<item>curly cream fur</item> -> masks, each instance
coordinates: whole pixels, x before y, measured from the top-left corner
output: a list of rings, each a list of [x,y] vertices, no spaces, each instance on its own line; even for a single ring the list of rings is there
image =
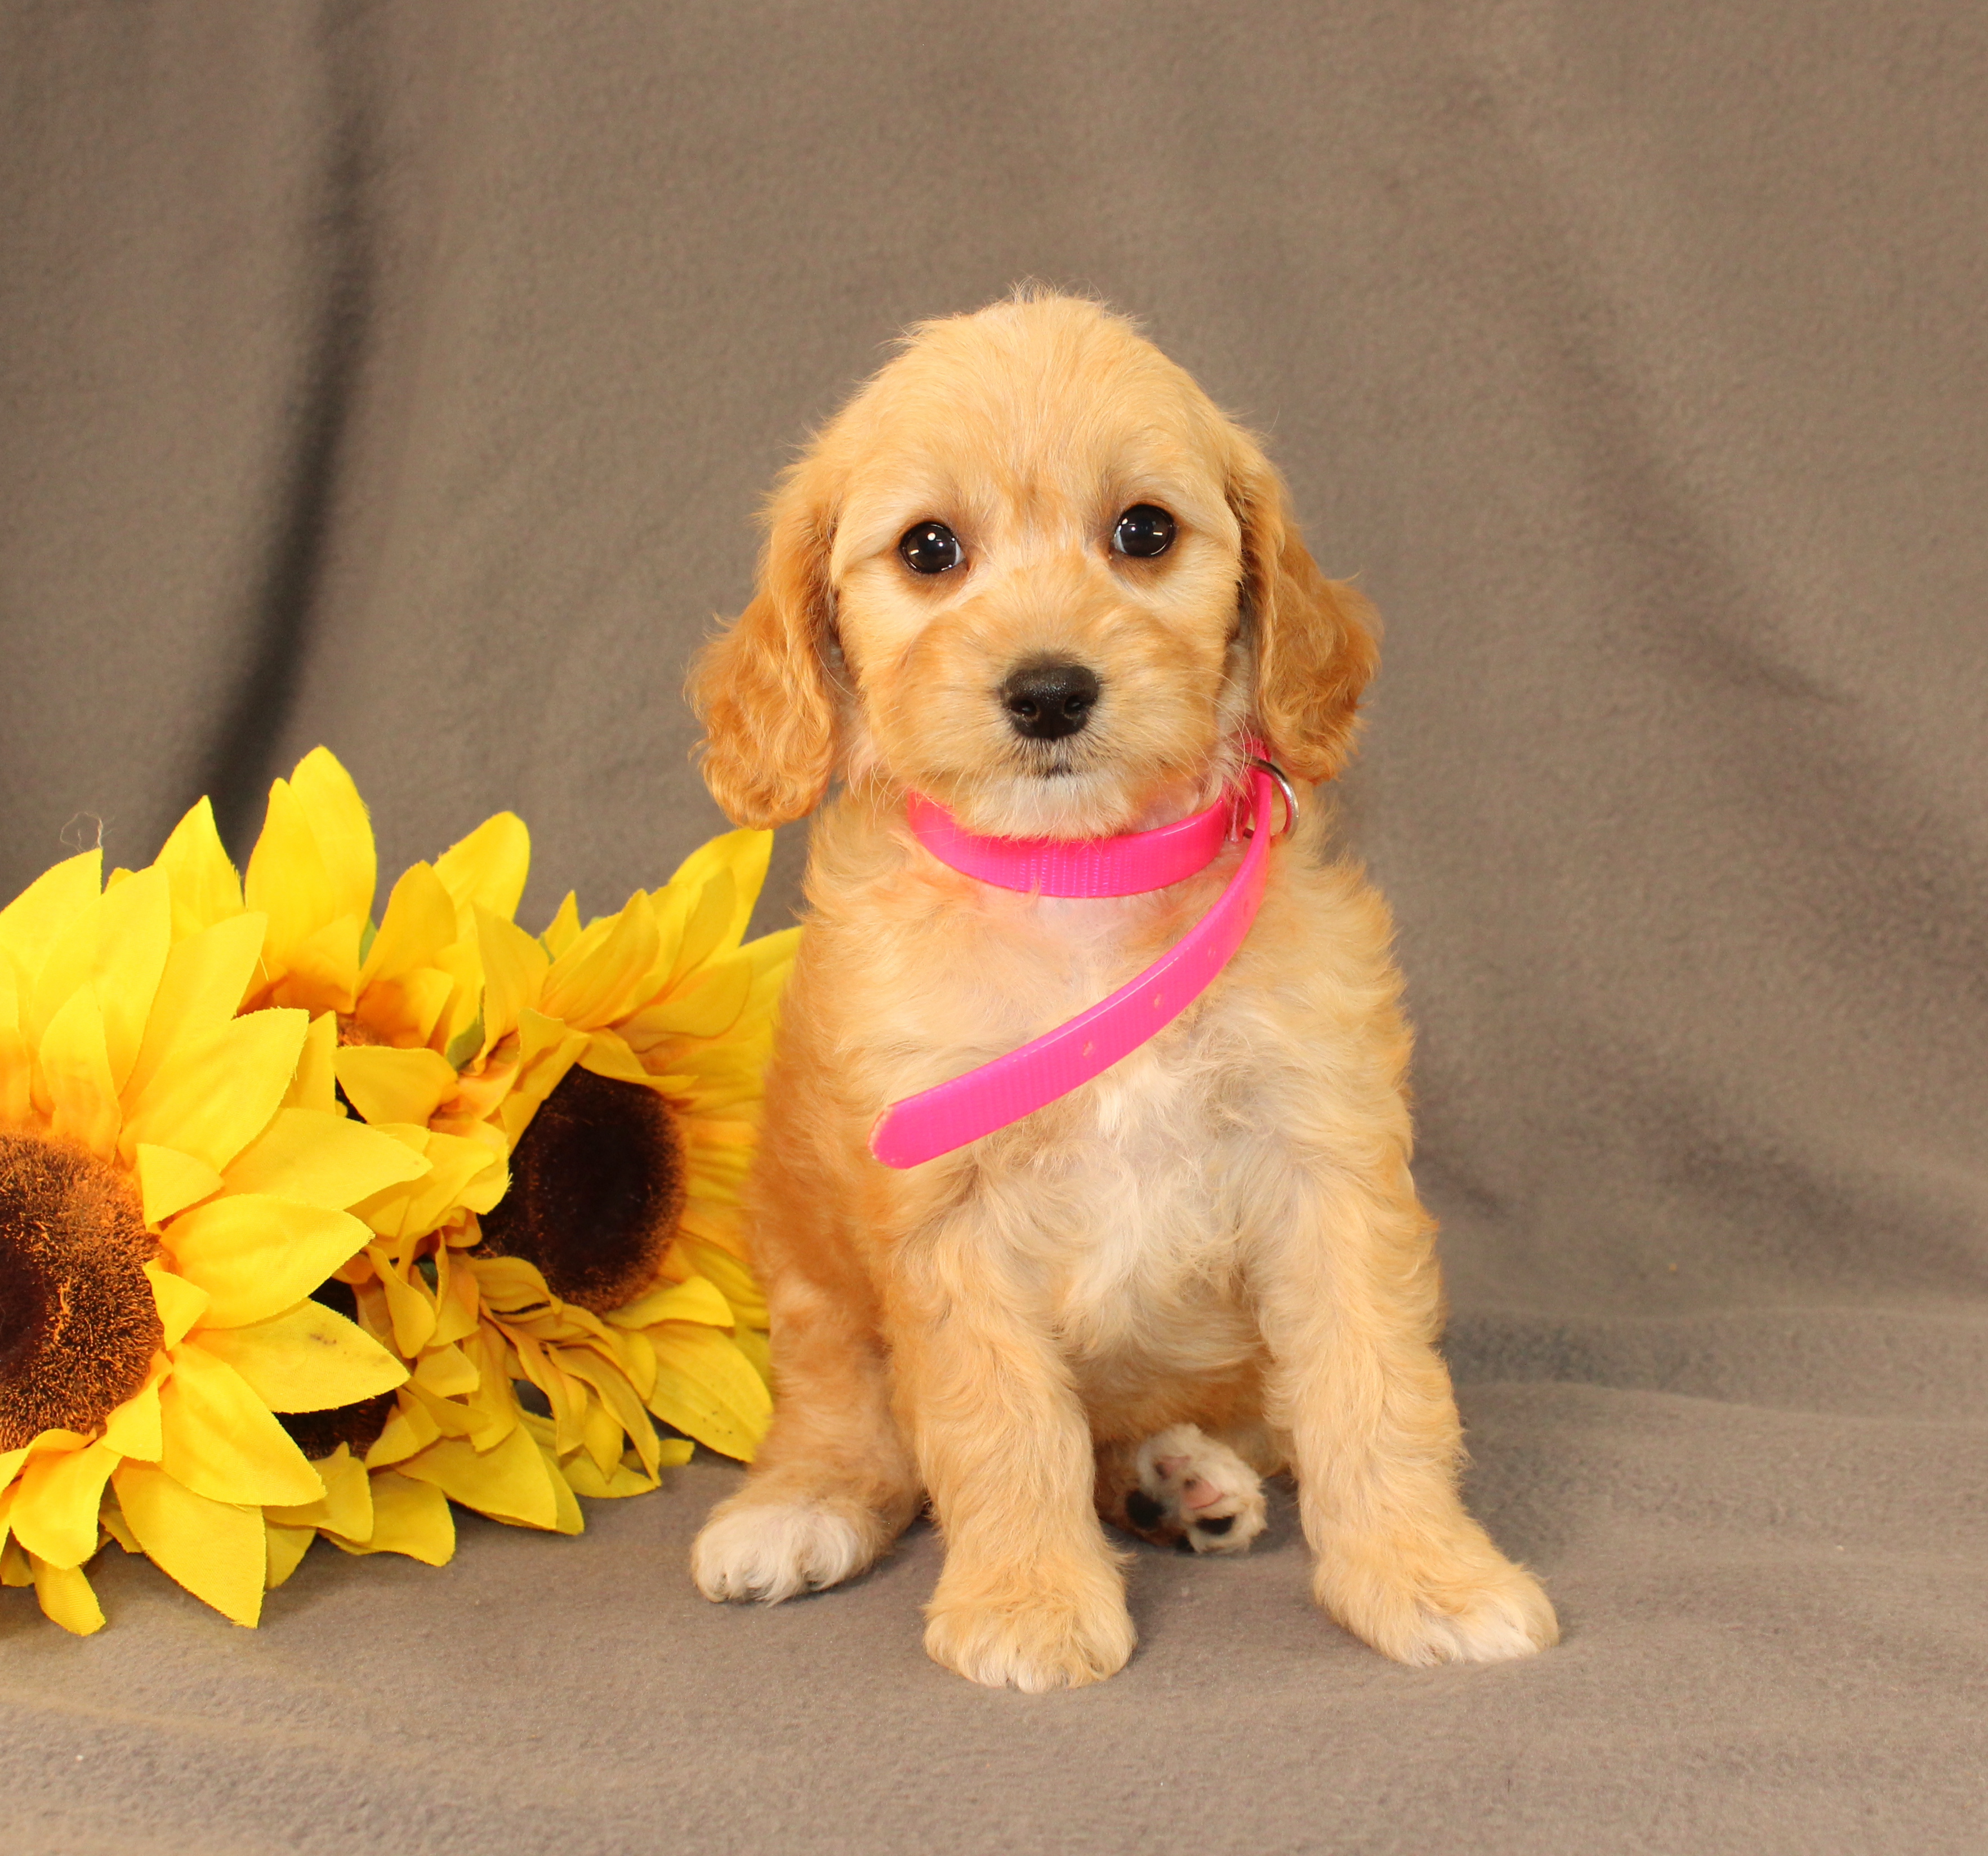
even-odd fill
[[[1133,1648],[1118,1560],[1098,1517],[1121,1518],[1142,1442],[1177,1425],[1229,1438],[1257,1470],[1293,1469],[1320,1604],[1348,1630],[1410,1663],[1520,1655],[1555,1640],[1554,1613],[1534,1580],[1500,1556],[1459,1500],[1459,1427],[1436,1340],[1442,1314],[1432,1229],[1408,1176],[1408,1052],[1384,904],[1354,867],[1329,858],[1320,806],[1274,855],[1260,916],[1230,968],[1169,1029],[1082,1090],[965,1151],[901,1174],[873,1162],[865,1139],[884,1106],[1025,1042],[1115,989],[1183,935],[1229,880],[1238,851],[1170,890],[1121,899],[1059,901],[982,886],[927,856],[902,824],[905,789],[923,789],[981,831],[1088,836],[1161,823],[1211,800],[1233,776],[1242,733],[1255,729],[1301,781],[1329,779],[1348,752],[1375,647],[1364,601],[1317,570],[1262,451],[1128,323],[1087,301],[1033,295],[922,328],[822,434],[776,496],[759,597],[693,673],[713,792],[739,819],[769,823],[810,810],[837,772],[844,787],[816,823],[806,887],[810,911],[769,1082],[766,1134],[749,1187],[753,1255],[771,1307],[779,1391],[773,1428],[747,1482],[700,1537],[696,1572],[708,1595],[776,1597],[860,1570],[928,1500],[947,1542],[926,1641],[935,1658],[975,1680],[1040,1690],[1109,1676]],[[1050,654],[1089,664],[1104,685],[1088,727],[1053,749],[1016,737],[997,698],[1010,668]],[[1175,515],[1178,538],[1156,561],[1129,562],[1108,546],[1117,512],[1145,501]],[[956,530],[967,560],[947,575],[913,576],[895,553],[905,529],[933,519]]]

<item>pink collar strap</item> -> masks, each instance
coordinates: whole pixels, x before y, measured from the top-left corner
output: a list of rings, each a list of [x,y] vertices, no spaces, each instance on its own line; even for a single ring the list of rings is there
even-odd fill
[[[1281,792],[1286,813],[1280,837],[1296,822],[1296,796],[1280,769],[1252,753],[1247,779],[1249,849],[1224,891],[1182,940],[1124,987],[1069,1021],[1005,1056],[890,1106],[871,1130],[871,1151],[881,1163],[899,1170],[921,1165],[1006,1127],[1087,1082],[1151,1038],[1203,992],[1240,945],[1256,916],[1264,888],[1271,834],[1264,829],[1274,798]],[[1239,796],[1230,796],[1173,826],[1098,840],[1013,840],[982,837],[964,831],[942,807],[915,795],[908,810],[911,829],[924,847],[952,868],[1002,887],[1059,897],[1117,897],[1165,887],[1205,869],[1243,823]]]
[[[1242,794],[1228,795],[1186,819],[1158,829],[1094,840],[1021,839],[982,836],[965,831],[945,808],[915,793],[908,800],[908,816],[911,830],[928,851],[953,869],[997,887],[1059,898],[1113,898],[1149,892],[1182,881],[1205,868],[1236,833]]]

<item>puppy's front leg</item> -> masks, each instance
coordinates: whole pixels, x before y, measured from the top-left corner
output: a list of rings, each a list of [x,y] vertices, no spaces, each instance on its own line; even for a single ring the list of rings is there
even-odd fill
[[[1368,1157],[1365,1174],[1324,1162],[1293,1166],[1284,1155],[1253,1258],[1252,1274],[1264,1338],[1273,1357],[1266,1415],[1290,1436],[1304,1531],[1316,1553],[1316,1598],[1340,1624],[1384,1654],[1408,1664],[1495,1660],[1528,1655],[1558,1640],[1554,1612],[1535,1579],[1503,1557],[1462,1505],[1457,1486],[1462,1435],[1447,1369],[1435,1347],[1441,1303],[1430,1221],[1417,1202],[1403,1156]]]
[[[884,1302],[901,1419],[910,1435],[946,1547],[945,1567],[927,1613],[926,1649],[935,1661],[979,1683],[1037,1692],[1102,1680],[1124,1665],[1135,1641],[1120,1571],[1092,1505],[1093,1449],[1082,1406],[1043,1323],[1030,1320],[1027,1288],[1002,1267],[1001,1240],[985,1213],[969,1206],[947,1213],[937,1225],[908,1239],[892,1259]]]

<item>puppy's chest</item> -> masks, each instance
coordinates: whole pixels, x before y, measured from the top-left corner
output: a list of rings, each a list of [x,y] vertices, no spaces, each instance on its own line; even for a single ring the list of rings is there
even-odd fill
[[[1238,1219],[1224,1165],[1252,1092],[1247,1043],[1220,996],[1206,999],[1103,1074],[984,1148],[987,1186],[1010,1214],[999,1222],[1022,1253],[1016,1260],[1042,1295],[1060,1343],[1083,1376],[1214,1371],[1248,1357],[1256,1338],[1238,1294]],[[891,1040],[907,1057],[894,1096],[941,1075],[955,1075],[1075,1016],[1127,981],[1154,957],[1156,923],[1121,903],[1016,898],[946,925],[949,955],[938,972],[928,967],[921,1009],[894,1014]]]
[[[1201,1040],[1184,1026],[1163,1045],[1135,1053],[1091,1084],[1069,1104],[1057,1144],[1054,1185],[1043,1188],[1035,1266],[1057,1336],[1080,1370],[1114,1371],[1138,1364],[1162,1371],[1207,1372],[1241,1361],[1253,1347],[1254,1331],[1240,1304],[1238,1223],[1223,1174],[1229,1131]]]
[[[1157,908],[1144,898],[1088,899],[1032,897],[979,891],[979,906],[955,912],[938,925],[942,938],[929,950],[944,998],[944,1009],[922,1020],[927,1037],[1005,1049],[1073,1018],[1133,978],[1191,926],[1195,914]]]

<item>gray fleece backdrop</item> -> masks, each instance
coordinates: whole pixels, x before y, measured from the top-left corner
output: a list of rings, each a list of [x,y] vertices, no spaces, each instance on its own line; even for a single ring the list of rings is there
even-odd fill
[[[1476,1506],[1555,1594],[1567,1641],[1526,1665],[1416,1672],[1391,1666],[1311,1613],[1289,1503],[1245,1563],[1133,1556],[1139,1654],[1105,1687],[1044,1699],[979,1692],[925,1662],[917,1614],[939,1558],[928,1531],[856,1587],[762,1614],[706,1606],[682,1570],[698,1515],[739,1472],[705,1458],[567,1540],[466,1521],[449,1568],[315,1553],[252,1634],[114,1553],[100,1580],[113,1628],[72,1641],[15,1592],[0,1604],[0,1841],[9,1851],[1978,1851],[1988,1846],[1988,674],[1987,12],[1963,0],[989,4],[12,4],[0,12],[0,891],[86,841],[136,864],[203,789],[239,854],[274,774],[327,742],[370,798],[389,873],[508,806],[533,827],[532,926],[570,886],[593,913],[657,881],[722,821],[691,772],[679,679],[696,640],[749,592],[756,502],[793,447],[912,319],[972,308],[1030,275],[1108,296],[1273,441],[1322,563],[1367,587],[1388,624],[1364,752],[1341,794],[1347,837],[1392,898],[1418,1028],[1419,1178],[1442,1219]],[[792,907],[802,840],[786,833],[763,920]]]

